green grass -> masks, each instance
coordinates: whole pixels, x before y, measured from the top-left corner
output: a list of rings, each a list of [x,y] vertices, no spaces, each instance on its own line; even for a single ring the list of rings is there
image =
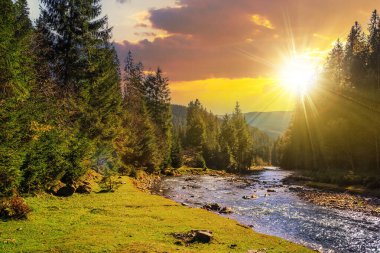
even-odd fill
[[[308,249],[281,239],[256,233],[252,230],[240,226],[234,221],[200,209],[196,209],[182,206],[168,199],[139,191],[132,184],[129,178],[122,178],[128,183],[123,185],[114,193],[82,195],[75,195],[69,198],[62,198],[46,195],[25,199],[33,211],[28,220],[0,222],[0,252],[150,252],[246,252],[250,250],[264,249],[264,252],[313,252]],[[176,239],[170,234],[176,232],[186,232],[192,229],[207,229],[213,231],[215,239],[211,244],[193,244],[189,246],[179,246],[175,244]],[[238,245],[234,250],[229,247],[233,244]]]

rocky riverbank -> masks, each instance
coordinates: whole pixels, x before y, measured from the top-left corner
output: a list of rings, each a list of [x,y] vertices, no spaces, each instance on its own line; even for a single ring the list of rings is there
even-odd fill
[[[380,199],[374,198],[367,198],[360,196],[350,194],[346,193],[341,193],[327,192],[312,190],[303,190],[297,194],[303,199],[314,204],[331,208],[334,208],[342,210],[347,210],[365,213],[375,216],[380,217]]]
[[[337,185],[314,182],[311,178],[295,175],[291,175],[283,180],[284,184],[293,185],[297,185],[289,187],[290,190],[298,192],[298,196],[306,201],[317,205],[326,207],[365,213],[375,216],[380,217],[380,198],[376,197],[369,197],[371,192],[362,189],[351,187],[342,187]]]

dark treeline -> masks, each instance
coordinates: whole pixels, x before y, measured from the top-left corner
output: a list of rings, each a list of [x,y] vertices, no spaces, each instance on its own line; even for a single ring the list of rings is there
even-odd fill
[[[198,101],[190,103],[187,114],[186,126],[173,128],[168,81],[159,68],[155,72],[144,71],[143,64],[135,62],[130,52],[121,67],[111,39],[111,33],[106,16],[101,16],[100,0],[77,1],[55,0],[41,0],[41,14],[33,26],[29,18],[29,12],[26,0],[0,0],[0,195],[5,196],[14,194],[48,190],[59,182],[71,185],[91,168],[108,177],[116,172],[132,176],[137,169],[157,173],[169,167],[180,167],[188,155],[196,155],[190,159],[201,161],[197,166],[241,171],[247,169],[256,161],[269,160],[269,149],[266,143],[261,146],[254,145],[255,140],[268,140],[264,135],[248,127],[239,108],[230,116],[226,116],[222,121],[204,109]]]
[[[173,106],[174,121],[174,145],[180,148],[185,161],[180,161],[179,166],[185,163],[194,167],[210,167],[210,168],[227,170],[231,172],[243,172],[255,165],[263,165],[269,163],[271,155],[271,148],[272,142],[266,134],[255,128],[249,126],[246,122],[244,115],[241,110],[239,104],[237,104],[232,114],[219,117],[213,114],[203,107],[199,100],[191,101],[187,108],[179,106]]]
[[[320,82],[313,92],[299,101],[291,128],[286,135],[276,142],[276,159],[286,168],[301,170],[305,174],[310,175],[322,181],[334,183],[365,185],[371,187],[380,187],[380,59],[380,19],[378,14],[375,10],[371,16],[367,35],[357,21],[352,27],[345,43],[338,40],[330,53],[325,66],[325,70]]]

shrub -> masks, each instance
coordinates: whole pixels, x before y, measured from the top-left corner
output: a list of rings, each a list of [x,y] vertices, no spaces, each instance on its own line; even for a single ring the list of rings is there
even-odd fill
[[[25,161],[22,167],[23,179],[21,186],[23,192],[32,192],[46,189],[50,184],[60,180],[65,183],[70,183],[86,173],[87,169],[85,162],[88,156],[87,152],[89,146],[85,138],[81,138],[55,129],[47,132],[43,133],[32,141],[28,150]]]
[[[14,197],[6,199],[3,199],[0,204],[0,217],[4,219],[26,219],[28,214],[32,211],[31,210],[27,204],[25,203],[24,199],[18,196],[14,196]]]

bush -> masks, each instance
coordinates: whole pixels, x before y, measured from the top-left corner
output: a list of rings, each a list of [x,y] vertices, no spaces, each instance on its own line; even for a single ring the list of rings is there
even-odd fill
[[[25,203],[24,199],[18,196],[14,196],[14,197],[7,199],[2,200],[0,204],[0,217],[3,219],[26,219],[28,214],[32,211],[31,210],[27,204]]]
[[[40,135],[40,136],[32,141],[28,150],[25,161],[22,167],[23,179],[21,186],[23,192],[32,192],[46,189],[50,184],[60,180],[65,183],[71,183],[86,173],[88,165],[84,161],[89,160],[88,156],[89,145],[86,139],[77,137],[58,130],[54,129]]]

